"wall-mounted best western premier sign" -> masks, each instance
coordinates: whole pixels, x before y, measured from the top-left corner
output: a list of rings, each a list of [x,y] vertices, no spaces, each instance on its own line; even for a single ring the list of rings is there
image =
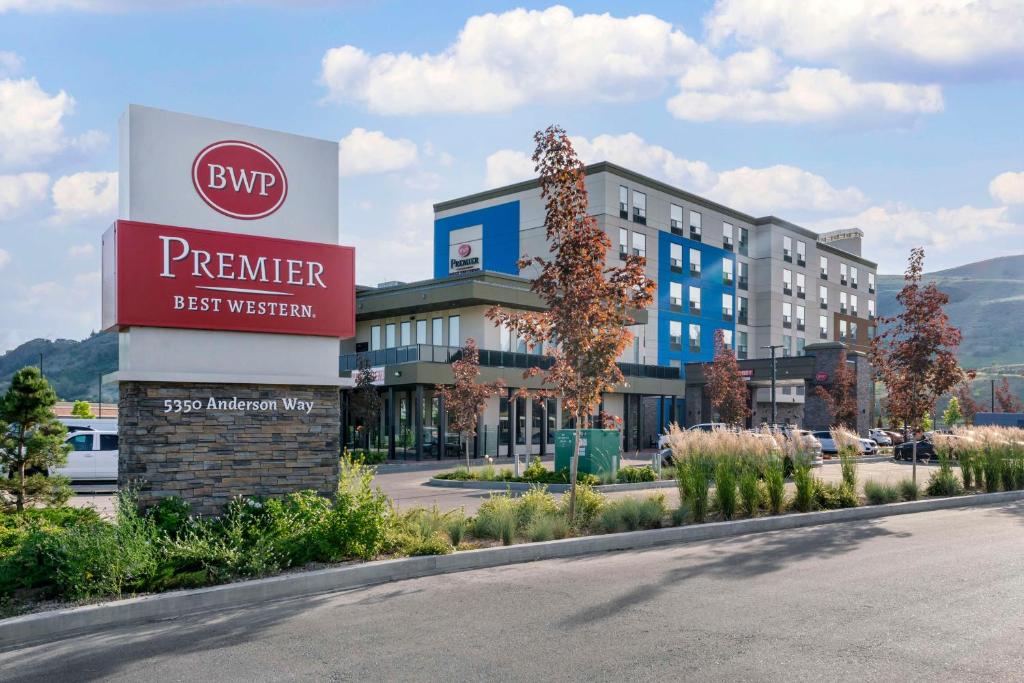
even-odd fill
[[[354,248],[344,246],[159,225],[120,220],[103,237],[105,278],[112,278],[116,289],[115,304],[104,321],[104,328],[136,326],[292,334],[344,338],[354,336]]]

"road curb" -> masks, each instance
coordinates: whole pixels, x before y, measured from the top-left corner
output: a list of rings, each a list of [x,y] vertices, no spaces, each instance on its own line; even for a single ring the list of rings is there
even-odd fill
[[[750,534],[881,518],[903,514],[995,504],[1024,500],[1024,491],[1011,491],[816,512],[701,524],[473,550],[444,555],[376,561],[284,575],[205,588],[126,599],[95,605],[62,609],[0,620],[0,649],[6,650],[39,642],[56,640],[91,630],[177,618],[212,611],[250,606],[276,600],[295,598],[444,573],[496,567],[517,563],[574,557],[588,554],[646,548],[670,544],[712,540]]]
[[[542,484],[526,482],[513,482],[466,480],[452,480],[431,478],[426,482],[428,486],[481,490],[523,492],[542,485],[551,493],[567,493],[571,487],[567,484]],[[604,493],[651,490],[676,487],[676,480],[658,480],[653,482],[642,482],[602,485],[594,486],[593,490]]]

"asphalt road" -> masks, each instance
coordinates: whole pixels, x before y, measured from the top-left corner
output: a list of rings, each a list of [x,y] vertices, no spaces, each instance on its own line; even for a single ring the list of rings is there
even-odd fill
[[[419,579],[218,614],[117,630],[0,654],[0,679],[7,681],[184,681],[347,680],[358,681],[603,680],[980,680],[1024,680],[1024,503],[994,507],[940,511],[656,549],[541,562]]]

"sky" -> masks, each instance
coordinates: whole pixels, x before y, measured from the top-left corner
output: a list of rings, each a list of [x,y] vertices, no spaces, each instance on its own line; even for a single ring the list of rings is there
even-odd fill
[[[34,337],[82,338],[100,327],[100,236],[117,214],[117,119],[133,103],[340,141],[340,242],[357,247],[357,282],[411,281],[432,276],[432,203],[529,178],[533,132],[555,122],[567,129],[583,161],[611,161],[754,215],[773,214],[815,230],[860,227],[866,234],[864,253],[884,272],[902,272],[910,247],[925,246],[928,271],[1024,250],[1024,3],[1019,0],[728,0],[609,3],[376,2],[369,0],[0,0],[0,353]]]

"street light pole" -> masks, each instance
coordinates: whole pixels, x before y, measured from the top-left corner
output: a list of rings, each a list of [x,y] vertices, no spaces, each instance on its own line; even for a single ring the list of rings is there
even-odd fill
[[[771,424],[773,428],[777,423],[777,409],[776,390],[777,376],[776,353],[776,349],[784,348],[783,345],[768,345],[760,347],[763,349],[769,349],[771,353]]]
[[[991,402],[990,405],[991,412],[995,413],[995,379],[991,377],[990,382],[990,398]]]

